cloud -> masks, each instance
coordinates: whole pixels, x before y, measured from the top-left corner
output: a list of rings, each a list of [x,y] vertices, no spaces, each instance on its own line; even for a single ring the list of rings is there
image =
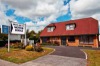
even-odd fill
[[[0,25],[10,25],[10,22],[9,24],[8,19],[15,21],[14,19],[15,18],[11,16],[11,17],[6,16],[5,12],[7,9],[4,4],[1,3],[1,0],[0,3]]]
[[[65,9],[61,9],[65,6],[63,4],[63,0],[15,0],[17,1],[13,0],[1,0],[1,2],[8,4],[10,7],[15,9],[15,11],[16,9],[15,14],[22,16],[25,16],[33,19],[35,17],[46,16],[50,16],[52,14],[58,13],[59,15],[59,11],[60,12],[67,9],[69,7],[65,7]]]
[[[72,17],[73,19],[77,18],[81,18],[86,17],[95,16],[99,14],[100,14],[100,0],[71,0],[70,2],[70,6]]]
[[[56,21],[56,18],[60,17],[59,16],[67,14],[69,6],[67,5],[69,4],[64,5],[64,1],[68,1],[66,0],[1,0],[2,3],[7,4],[9,8],[11,8],[15,10],[14,14],[18,16],[21,16],[29,18],[33,21],[29,22],[26,22],[26,24],[31,26],[33,26],[31,25],[35,26],[36,29],[34,30],[39,31],[40,29],[38,29],[38,27],[39,25],[41,29],[41,26],[42,28],[54,21]],[[41,17],[44,17],[44,20],[41,21],[39,18]],[[34,22],[36,22],[35,25],[34,24]]]
[[[25,25],[26,23],[26,28],[30,30],[29,31],[33,30],[37,33],[39,32],[37,31],[43,30],[45,26],[43,26],[45,22],[38,23],[38,24],[31,22],[26,22]],[[43,23],[43,24],[42,25],[42,23]]]

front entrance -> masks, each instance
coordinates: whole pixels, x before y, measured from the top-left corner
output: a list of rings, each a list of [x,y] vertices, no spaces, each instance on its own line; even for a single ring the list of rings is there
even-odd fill
[[[62,45],[66,45],[66,38],[67,37],[63,36],[61,38],[61,43]]]

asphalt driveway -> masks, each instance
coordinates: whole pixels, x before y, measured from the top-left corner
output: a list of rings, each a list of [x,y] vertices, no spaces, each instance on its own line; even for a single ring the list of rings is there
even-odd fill
[[[79,47],[75,47],[63,46],[52,46],[50,47],[55,49],[55,53],[54,51],[51,55],[56,55],[69,57],[81,58],[85,59],[86,58],[85,54]]]

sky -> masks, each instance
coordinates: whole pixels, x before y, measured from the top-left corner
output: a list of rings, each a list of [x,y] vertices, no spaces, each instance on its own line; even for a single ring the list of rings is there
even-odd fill
[[[9,20],[10,20],[14,22],[17,22],[21,24],[26,24],[28,30],[29,29],[30,31],[33,30],[36,32],[37,32],[44,29],[45,27],[46,26],[51,23],[55,23],[60,22],[71,20],[83,18],[92,17],[96,19],[100,22],[100,0],[0,0],[0,25],[9,25],[8,19]],[[100,24],[99,22],[99,26],[100,28]]]

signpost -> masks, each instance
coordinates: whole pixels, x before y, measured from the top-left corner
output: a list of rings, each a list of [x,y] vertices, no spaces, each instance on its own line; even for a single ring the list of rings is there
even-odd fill
[[[13,22],[9,20],[9,22],[11,25],[12,26],[1,25],[1,33],[8,34],[8,53],[10,50],[10,33],[13,34],[25,34],[25,46],[26,44],[26,24],[18,24],[17,22]]]
[[[16,22],[12,22],[11,25],[11,34],[25,34],[25,39],[24,43],[25,41],[24,45],[26,46],[27,42],[26,44],[26,24],[19,24]]]

